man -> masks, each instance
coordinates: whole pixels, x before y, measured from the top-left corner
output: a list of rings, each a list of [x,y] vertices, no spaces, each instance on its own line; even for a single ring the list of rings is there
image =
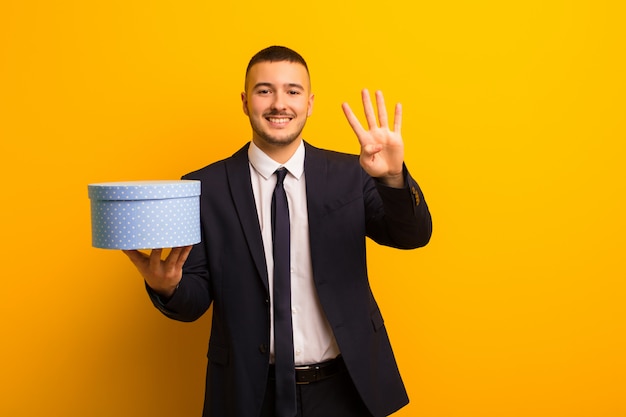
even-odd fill
[[[431,218],[421,191],[405,167],[401,127],[401,106],[396,105],[393,129],[389,128],[383,95],[377,91],[378,122],[367,90],[361,94],[369,130],[363,128],[347,104],[342,108],[361,145],[360,157],[318,149],[303,141],[302,132],[314,103],[307,64],[299,54],[285,47],[271,46],[253,56],[247,68],[242,104],[252,128],[252,140],[232,156],[183,177],[202,181],[201,212],[202,242],[192,247],[174,248],[163,261],[159,249],[147,256],[137,251],[124,251],[144,277],[152,302],[165,316],[187,322],[198,318],[213,304],[204,416],[318,416],[323,417],[386,416],[409,403],[378,307],[370,289],[366,269],[366,236],[383,245],[406,249],[427,245],[431,234]]]

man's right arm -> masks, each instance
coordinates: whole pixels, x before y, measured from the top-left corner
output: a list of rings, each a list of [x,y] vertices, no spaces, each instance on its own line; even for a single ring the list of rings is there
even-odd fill
[[[203,249],[202,245],[173,248],[165,259],[161,259],[163,249],[153,249],[149,256],[139,251],[127,250],[123,251],[134,264],[144,279],[149,296],[155,307],[168,317],[177,320],[187,322],[194,321],[204,314],[210,305],[212,300],[209,292],[208,277],[205,263],[201,255]],[[183,266],[187,260],[196,267],[187,272],[183,273]]]

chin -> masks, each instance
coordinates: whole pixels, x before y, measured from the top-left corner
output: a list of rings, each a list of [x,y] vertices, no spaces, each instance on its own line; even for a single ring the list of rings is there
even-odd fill
[[[268,134],[258,134],[258,137],[264,142],[270,145],[277,146],[287,146],[291,144],[297,140],[299,136],[299,132],[298,134],[291,135],[279,137],[267,135]]]

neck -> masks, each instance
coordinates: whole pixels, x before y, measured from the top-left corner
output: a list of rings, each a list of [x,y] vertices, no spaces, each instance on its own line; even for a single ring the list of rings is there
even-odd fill
[[[281,164],[285,163],[294,155],[303,140],[299,138],[288,144],[280,145],[272,144],[253,138],[253,141],[258,148],[260,149],[273,160]]]

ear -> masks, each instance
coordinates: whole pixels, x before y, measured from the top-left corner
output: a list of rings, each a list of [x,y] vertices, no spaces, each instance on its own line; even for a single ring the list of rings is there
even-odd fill
[[[242,92],[241,95],[243,110],[244,113],[248,116],[249,116],[248,106],[247,108],[248,102],[246,92]]]
[[[311,94],[308,100],[308,108],[307,117],[311,116],[312,112],[313,112],[314,96],[315,95]]]

